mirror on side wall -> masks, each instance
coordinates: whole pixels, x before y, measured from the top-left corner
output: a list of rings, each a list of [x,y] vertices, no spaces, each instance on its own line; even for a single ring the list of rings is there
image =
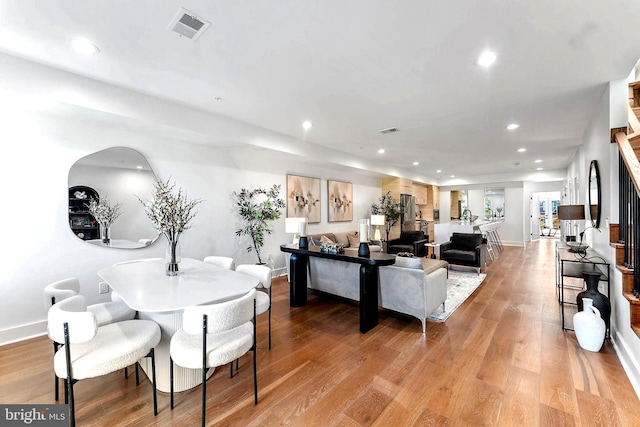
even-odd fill
[[[589,178],[589,209],[592,227],[597,229],[599,228],[601,213],[601,188],[599,168],[597,160],[593,160],[590,165]]]
[[[69,225],[73,233],[80,239],[91,244],[106,247],[126,249],[142,248],[153,243],[159,235],[145,214],[138,197],[143,200],[150,200],[156,178],[149,164],[142,154],[130,148],[124,147],[113,147],[91,154],[80,159],[69,170]],[[105,231],[87,210],[92,196],[98,200],[107,200],[112,207],[119,203],[119,214],[109,229],[108,243],[104,241]]]
[[[484,194],[484,220],[499,220],[504,218],[505,212],[505,188],[486,188]]]

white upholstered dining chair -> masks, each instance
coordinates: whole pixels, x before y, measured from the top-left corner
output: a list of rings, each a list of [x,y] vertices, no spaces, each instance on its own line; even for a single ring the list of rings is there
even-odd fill
[[[99,326],[121,321],[134,319],[136,315],[136,311],[127,306],[123,301],[117,299],[112,292],[111,298],[112,302],[94,304],[87,307],[87,310],[93,313]],[[80,293],[80,283],[77,278],[73,277],[54,282],[46,286],[44,290],[44,299],[45,309],[48,310],[55,304]],[[54,389],[55,401],[59,401],[59,391],[58,378],[54,373]],[[53,339],[54,356],[58,349],[58,343]],[[125,370],[125,377],[128,375]]]
[[[271,287],[272,281],[270,268],[264,265],[246,264],[237,265],[236,271],[253,276],[259,280],[258,290],[256,298],[257,302],[256,308],[257,316],[268,311],[268,345],[271,350]]]
[[[98,377],[127,367],[145,357],[152,357],[152,380],[154,415],[157,415],[157,398],[155,382],[155,360],[154,349],[160,341],[161,333],[159,326],[154,322],[146,320],[129,320],[98,326],[96,315],[89,311],[84,296],[75,295],[56,303],[48,310],[48,333],[53,340],[61,345],[54,357],[54,370],[57,376],[65,379],[70,413],[70,426],[75,426],[75,409],[74,384],[79,380]]]
[[[233,361],[238,359],[249,351],[253,351],[254,397],[254,404],[258,404],[257,379],[255,319],[256,313],[256,290],[252,289],[245,295],[236,299],[219,303],[187,307],[183,314],[183,327],[173,335],[170,345],[170,408],[174,408],[173,378],[174,364],[191,369],[201,369],[202,377],[202,393],[201,424],[205,427],[206,409],[206,377],[208,369],[229,363],[232,368]]]
[[[235,266],[235,262],[233,258],[229,257],[219,256],[208,256],[204,258],[204,262],[222,267],[229,270],[234,270]]]

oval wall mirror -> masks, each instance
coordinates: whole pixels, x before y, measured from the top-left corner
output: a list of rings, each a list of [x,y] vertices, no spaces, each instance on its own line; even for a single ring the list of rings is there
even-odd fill
[[[80,239],[90,244],[106,247],[126,249],[142,248],[153,243],[159,236],[146,215],[138,198],[145,200],[150,200],[156,178],[149,164],[142,154],[130,148],[124,147],[113,147],[91,154],[80,159],[69,170],[69,225],[73,233]],[[91,198],[107,200],[111,206],[120,205],[120,214],[109,228],[110,234],[108,243],[103,241],[101,233],[105,231],[89,212],[88,205]]]
[[[601,213],[601,188],[599,168],[597,160],[593,160],[590,165],[589,176],[589,209],[592,227],[597,229],[599,228]]]

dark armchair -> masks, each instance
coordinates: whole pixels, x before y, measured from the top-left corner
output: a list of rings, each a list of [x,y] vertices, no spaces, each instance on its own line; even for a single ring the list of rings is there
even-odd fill
[[[486,267],[486,245],[487,241],[480,233],[453,233],[449,242],[441,244],[440,249],[440,259],[446,261],[451,264],[475,267],[479,275],[482,267]]]
[[[410,252],[419,257],[425,256],[427,253],[427,249],[424,243],[428,243],[428,235],[425,235],[423,231],[402,231],[399,238],[389,240],[387,244],[387,252],[390,254],[395,254],[401,252]]]

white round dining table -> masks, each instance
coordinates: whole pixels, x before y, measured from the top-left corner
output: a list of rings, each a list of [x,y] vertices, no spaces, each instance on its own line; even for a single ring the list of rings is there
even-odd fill
[[[113,265],[99,270],[98,274],[122,299],[131,308],[138,311],[138,318],[155,321],[160,327],[162,334],[160,344],[155,348],[156,366],[156,384],[159,391],[168,392],[170,388],[169,375],[169,347],[171,338],[182,326],[182,312],[188,306],[220,302],[238,298],[257,286],[259,282],[255,277],[190,258],[183,258],[179,265],[179,274],[175,276],[166,276],[164,259],[143,260]],[[190,389],[201,383],[201,371],[174,366],[174,391],[182,391]],[[150,373],[151,365],[150,360],[145,358],[139,362],[145,373]]]

